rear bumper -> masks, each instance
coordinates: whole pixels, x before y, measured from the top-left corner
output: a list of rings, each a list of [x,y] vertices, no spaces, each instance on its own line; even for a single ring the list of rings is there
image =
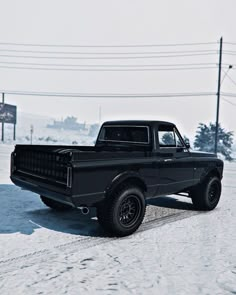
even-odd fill
[[[60,192],[56,191],[51,187],[47,187],[47,185],[36,182],[38,183],[25,179],[20,178],[22,177],[11,175],[10,177],[12,182],[23,189],[27,190],[60,202],[71,206],[76,208],[80,206],[86,206],[91,207],[104,200],[105,196],[104,192],[100,192],[87,194],[75,195],[71,194],[71,192]]]
[[[11,179],[14,184],[22,188],[23,189],[31,191],[38,194],[55,200],[72,206],[75,207],[75,206],[70,195],[68,195],[58,192],[54,191],[51,189],[47,187],[40,185],[40,183],[37,183],[29,181],[20,177],[11,175]]]

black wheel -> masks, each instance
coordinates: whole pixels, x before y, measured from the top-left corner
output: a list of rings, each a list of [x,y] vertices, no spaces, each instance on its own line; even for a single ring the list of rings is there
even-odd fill
[[[40,197],[42,201],[46,206],[51,208],[52,209],[59,211],[64,211],[73,209],[72,208],[72,207],[66,204],[64,204],[60,202],[53,200],[44,196],[40,196]]]
[[[217,205],[220,199],[221,191],[221,182],[219,178],[217,177],[212,177],[210,178],[209,178],[196,188],[190,195],[192,199],[193,204],[196,209],[203,210],[213,210]]]
[[[116,236],[126,236],[131,234],[136,231],[142,222],[145,214],[146,207],[144,195],[140,189],[136,187],[128,187],[126,186],[117,191],[112,195],[107,198],[104,202],[97,207],[97,214],[98,220],[102,227],[109,233]]]

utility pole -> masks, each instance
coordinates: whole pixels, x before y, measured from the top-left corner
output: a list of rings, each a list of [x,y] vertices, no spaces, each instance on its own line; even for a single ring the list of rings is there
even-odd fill
[[[31,146],[33,141],[33,136],[34,128],[32,124],[30,127],[30,138]]]
[[[217,153],[218,142],[218,138],[219,120],[219,115],[220,99],[221,81],[221,74],[222,56],[222,51],[223,41],[223,37],[221,37],[220,42],[219,62],[218,75],[218,82],[217,97],[217,101],[216,118],[216,122],[215,139],[215,149],[214,151],[216,155]]]
[[[101,125],[102,111],[101,105],[99,105],[99,125]]]
[[[2,128],[2,142],[4,142],[4,117],[3,115]],[[3,92],[2,95],[2,102],[4,106],[5,101],[5,97]]]
[[[14,124],[13,131],[13,139],[15,142],[16,138],[16,124]]]

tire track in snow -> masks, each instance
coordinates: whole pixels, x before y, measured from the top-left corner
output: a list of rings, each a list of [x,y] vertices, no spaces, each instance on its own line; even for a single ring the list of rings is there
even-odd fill
[[[54,246],[50,248],[47,248],[22,255],[17,256],[7,259],[0,260],[0,276],[4,276],[6,273],[11,272],[30,267],[34,265],[38,262],[48,261],[50,258],[62,253],[65,254],[70,254],[106,243],[111,242],[120,238],[113,237],[113,238],[106,236],[100,237],[84,237],[65,243]],[[189,218],[195,215],[201,214],[201,212],[184,210],[180,212],[171,214],[163,217],[154,219],[152,220],[148,220],[142,224],[138,231],[132,235],[137,235],[140,233],[154,228],[163,226],[163,225],[187,218]]]

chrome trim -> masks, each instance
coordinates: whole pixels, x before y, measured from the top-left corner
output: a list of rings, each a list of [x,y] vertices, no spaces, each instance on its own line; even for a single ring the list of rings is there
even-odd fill
[[[105,194],[104,190],[103,192],[88,193],[83,194],[79,194],[74,197],[83,197],[95,195],[101,194]]]
[[[157,133],[155,128],[152,129],[153,143],[153,147],[152,151],[155,151],[156,152],[158,148],[158,143],[157,145],[158,142]]]
[[[24,171],[20,169],[16,171],[18,171],[18,172],[29,175],[39,178],[43,179],[47,179],[47,178],[39,176],[39,175],[27,172]]]
[[[72,186],[72,167],[67,167],[67,187],[71,188]]]
[[[178,136],[182,144],[182,146],[175,146],[178,148],[185,148],[183,147],[187,148],[186,147],[185,143],[180,133],[176,127],[174,127],[175,134]],[[176,143],[177,145],[177,140]]]
[[[158,148],[163,149],[172,149],[175,148],[173,149],[179,148],[183,148],[183,147],[169,146],[161,146]]]
[[[179,181],[173,182],[169,182],[165,184],[161,184],[159,183],[151,185],[147,185],[148,189],[149,187],[153,187],[158,186],[156,187],[162,186],[166,186],[175,184],[189,182],[196,181],[200,181],[200,179],[191,179],[189,180]]]
[[[54,182],[65,185],[65,182],[57,181],[57,180]]]

